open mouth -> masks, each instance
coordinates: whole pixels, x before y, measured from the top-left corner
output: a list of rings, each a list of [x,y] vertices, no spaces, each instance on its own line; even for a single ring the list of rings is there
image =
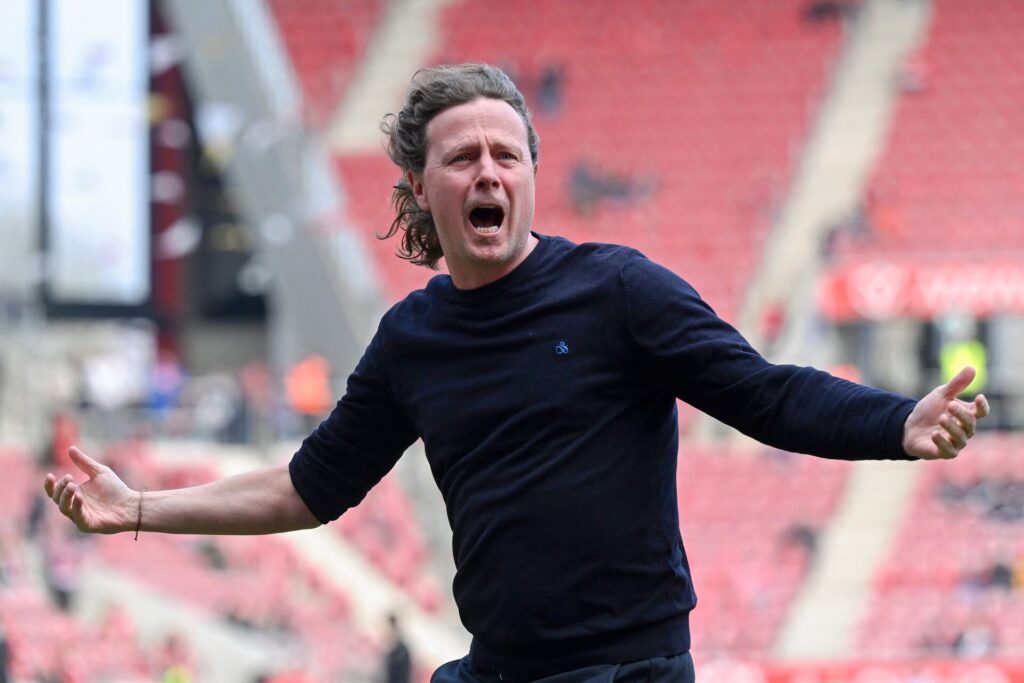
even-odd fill
[[[504,218],[504,211],[501,207],[493,206],[480,206],[472,210],[469,214],[469,220],[478,232],[487,233],[494,233],[499,230]]]

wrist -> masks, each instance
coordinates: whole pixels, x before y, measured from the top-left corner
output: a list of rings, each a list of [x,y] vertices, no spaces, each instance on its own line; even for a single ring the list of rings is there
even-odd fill
[[[916,402],[910,401],[901,410],[896,413],[894,422],[898,422],[900,425],[898,432],[898,445],[902,459],[913,460],[918,460],[919,456],[915,454],[914,440],[915,422],[915,417],[914,410],[917,404]]]
[[[138,491],[130,490],[124,509],[122,531],[133,533],[137,533],[137,529],[141,527],[141,519],[140,512],[142,511],[143,497],[143,490]]]

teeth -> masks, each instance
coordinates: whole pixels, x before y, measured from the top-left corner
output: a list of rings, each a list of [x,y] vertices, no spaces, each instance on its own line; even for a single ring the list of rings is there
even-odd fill
[[[500,227],[504,220],[504,210],[500,205],[492,204],[481,204],[472,209],[469,213],[469,221],[480,234],[493,234],[499,231]]]

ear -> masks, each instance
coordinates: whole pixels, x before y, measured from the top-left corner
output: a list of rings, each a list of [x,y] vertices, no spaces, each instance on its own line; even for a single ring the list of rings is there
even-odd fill
[[[539,168],[539,163],[534,163],[533,166],[533,174],[535,178],[536,178]]]
[[[416,199],[418,205],[421,210],[426,212],[430,212],[429,202],[427,198],[422,180],[422,174],[411,171],[407,171],[406,178]]]

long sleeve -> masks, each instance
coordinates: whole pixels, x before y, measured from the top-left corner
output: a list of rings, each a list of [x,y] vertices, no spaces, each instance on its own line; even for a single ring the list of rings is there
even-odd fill
[[[626,295],[630,333],[643,354],[650,358],[654,374],[679,398],[757,440],[781,449],[840,459],[910,459],[901,448],[903,425],[915,402],[911,399],[843,380],[813,368],[771,364],[755,351],[737,330],[719,318],[690,285],[670,271],[635,253],[624,265],[621,276]]]
[[[327,523],[359,503],[370,489],[391,469],[402,454],[418,438],[415,429],[394,398],[388,381],[387,364],[384,351],[383,332],[379,329],[348,381],[346,392],[331,413],[303,443],[292,459],[289,468],[294,488],[320,522]]]

